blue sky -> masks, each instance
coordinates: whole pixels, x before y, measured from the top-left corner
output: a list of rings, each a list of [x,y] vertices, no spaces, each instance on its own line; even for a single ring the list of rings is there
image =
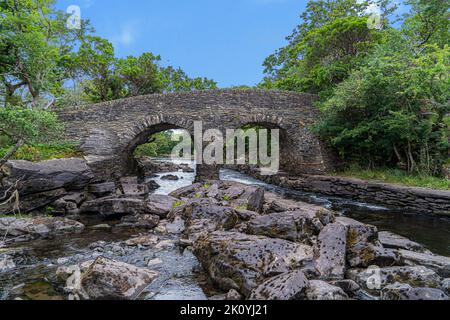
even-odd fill
[[[267,56],[285,44],[285,38],[299,22],[300,12],[304,10],[307,1],[291,0],[86,0],[58,0],[57,4],[59,8],[64,10],[70,5],[80,5],[82,18],[90,20],[97,34],[113,42],[118,56],[137,55],[149,51],[162,56],[163,63],[181,67],[191,76],[204,76],[214,79],[222,87],[237,85],[255,85],[264,77],[262,63]]]

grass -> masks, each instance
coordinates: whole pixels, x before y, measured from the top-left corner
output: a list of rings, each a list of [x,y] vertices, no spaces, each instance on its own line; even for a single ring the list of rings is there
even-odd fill
[[[80,153],[73,144],[69,143],[54,143],[52,144],[46,144],[26,145],[20,148],[19,149],[12,158],[12,160],[25,160],[33,162],[43,161],[53,159],[69,158],[74,157],[79,157]],[[0,159],[11,149],[8,147],[0,148]]]
[[[336,173],[335,175],[373,181],[397,184],[414,187],[419,187],[443,190],[450,190],[450,180],[448,179],[430,176],[415,174],[410,174],[404,171],[397,169],[384,168],[369,170],[358,168],[350,168],[344,171]]]

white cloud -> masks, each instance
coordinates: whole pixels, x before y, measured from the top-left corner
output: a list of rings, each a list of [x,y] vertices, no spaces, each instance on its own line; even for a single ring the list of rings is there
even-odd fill
[[[122,26],[120,30],[119,34],[116,35],[112,37],[112,40],[113,44],[117,45],[126,46],[133,44],[136,38],[137,34],[137,30],[135,23],[130,23]]]

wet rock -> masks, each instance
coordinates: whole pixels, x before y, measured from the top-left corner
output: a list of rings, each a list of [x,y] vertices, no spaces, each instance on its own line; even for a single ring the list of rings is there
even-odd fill
[[[93,196],[98,197],[100,198],[113,195],[116,191],[116,184],[113,182],[105,182],[107,183],[103,183],[93,184],[89,185],[88,190],[89,193],[95,195]]]
[[[121,219],[121,223],[116,227],[129,227],[147,229],[151,230],[157,226],[160,220],[158,216],[154,215],[145,214],[141,214],[139,215],[135,215],[125,216]]]
[[[347,228],[337,222],[332,224],[328,224],[319,234],[317,246],[315,252],[315,266],[320,275],[320,279],[331,280],[339,280],[344,278],[346,267],[346,248]]]
[[[146,200],[146,204],[147,212],[151,214],[157,215],[162,218],[166,218],[167,216],[174,207],[175,204],[180,203],[176,198],[170,196],[162,195],[157,195],[153,194],[148,196]]]
[[[63,218],[37,217],[39,218],[0,218],[0,235],[6,235],[7,238],[24,237],[30,240],[38,238],[47,238],[68,233],[73,233],[80,232],[84,229],[84,225],[76,221]]]
[[[125,182],[121,182],[122,186],[122,190],[125,196],[130,197],[142,197],[146,196],[149,192],[149,189],[147,184],[132,183]]]
[[[381,243],[385,248],[396,249],[400,249],[419,252],[427,252],[427,250],[420,244],[412,241],[406,238],[396,234],[389,232],[379,232],[378,236]]]
[[[304,296],[305,292],[309,286],[309,282],[303,273],[299,270],[287,273],[276,276],[269,279],[264,282],[255,289],[252,292],[249,299],[252,300],[296,300],[300,299]]]
[[[147,210],[144,201],[140,199],[131,198],[123,197],[107,197],[86,202],[81,206],[80,211],[83,214],[99,214],[103,216],[126,215],[133,215],[146,214]]]
[[[432,301],[441,300],[449,300],[449,298],[442,290],[431,288],[414,288],[408,284],[397,283],[384,287],[381,293],[381,299],[384,300],[434,300]]]
[[[5,167],[7,177],[4,181],[6,186],[14,184],[16,180],[20,179],[19,190],[21,195],[25,195],[63,188],[67,190],[82,190],[94,177],[85,160],[74,158],[62,159],[52,160],[35,163],[21,160],[13,161],[8,161]]]
[[[445,277],[450,277],[450,258],[448,257],[440,256],[429,253],[422,253],[411,251],[404,250],[400,250],[399,252],[402,262],[407,265],[421,265],[431,269],[437,272],[440,276]]]
[[[158,273],[147,269],[139,268],[125,263],[112,260],[103,257],[99,257],[90,266],[82,276],[81,283],[83,289],[90,299],[109,299],[130,300],[136,298],[139,293],[157,277]]]
[[[401,267],[374,268],[364,269],[356,269],[348,270],[346,274],[346,278],[353,280],[359,284],[363,289],[367,289],[373,291],[377,291],[388,285],[398,282],[420,287],[425,287],[438,288],[441,284],[441,278],[432,270],[422,266],[405,266]]]
[[[146,236],[142,236],[130,239],[124,242],[128,246],[152,246],[157,244],[159,239],[157,236],[153,235],[144,235]]]
[[[146,184],[148,188],[149,192],[152,192],[160,188],[161,187],[157,182],[153,180],[149,180]]]
[[[155,259],[151,259],[153,260],[148,261],[147,265],[149,268],[152,267],[157,266],[163,264],[163,261],[161,259],[157,258]]]
[[[306,291],[306,296],[308,300],[345,300],[349,299],[346,293],[339,287],[334,286],[326,282],[319,280],[311,280],[309,283],[309,287]]]
[[[170,234],[180,234],[184,232],[185,230],[186,229],[184,220],[180,217],[176,216],[173,221],[165,225],[165,232],[166,232]]]
[[[336,286],[340,288],[346,293],[352,295],[356,293],[361,289],[360,287],[355,281],[347,279],[342,279],[344,280],[331,281],[330,284],[334,286]]]
[[[112,228],[110,225],[106,224],[100,224],[98,225],[97,225],[90,227],[91,229],[96,230],[108,230]]]
[[[161,241],[157,244],[156,244],[154,248],[158,250],[165,250],[174,248],[176,246],[176,242],[173,240],[164,240],[162,241]]]
[[[16,266],[15,262],[14,261],[10,256],[6,255],[0,255],[0,273],[8,271],[15,268]]]
[[[166,176],[162,176],[161,179],[161,180],[176,181],[180,180],[180,178],[178,176],[174,175],[164,175]]]
[[[347,251],[346,255],[348,264],[352,267],[367,267],[371,265],[376,265],[380,267],[397,265],[401,262],[397,252],[392,250],[386,249],[382,246],[378,239],[378,231],[375,226],[367,225],[359,222],[355,220],[343,217],[337,217],[336,221],[347,228]]]
[[[195,242],[194,247],[194,252],[213,282],[218,285],[221,289],[226,290],[235,289],[245,296],[249,296],[252,290],[265,280],[265,278],[288,272],[300,266],[307,261],[312,261],[312,247],[279,239],[274,239],[266,237],[249,235],[235,232],[228,232],[216,231],[202,237]]]

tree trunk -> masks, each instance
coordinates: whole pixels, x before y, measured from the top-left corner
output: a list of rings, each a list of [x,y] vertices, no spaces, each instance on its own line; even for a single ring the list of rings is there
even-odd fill
[[[2,168],[5,163],[17,152],[17,150],[25,144],[25,141],[22,139],[20,139],[12,149],[1,159],[0,160],[0,168]]]

